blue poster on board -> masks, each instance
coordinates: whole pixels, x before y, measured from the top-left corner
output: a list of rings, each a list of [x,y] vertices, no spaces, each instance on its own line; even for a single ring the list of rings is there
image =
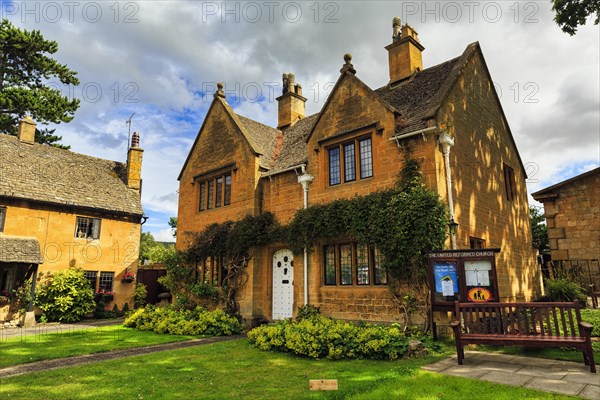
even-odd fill
[[[436,292],[444,295],[445,296],[450,296],[458,293],[457,266],[455,262],[435,262],[433,265]]]

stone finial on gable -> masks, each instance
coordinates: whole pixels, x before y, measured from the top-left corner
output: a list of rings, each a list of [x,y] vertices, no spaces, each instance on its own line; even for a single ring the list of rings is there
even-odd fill
[[[344,59],[345,63],[339,72],[343,73],[347,71],[353,74],[356,74],[356,70],[354,68],[352,62],[351,64],[352,57],[351,53],[347,53],[344,55]]]
[[[217,90],[214,95],[215,98],[220,97],[225,99],[226,97],[226,96],[223,90],[224,86],[225,85],[221,82],[220,82],[218,83],[217,84]]]

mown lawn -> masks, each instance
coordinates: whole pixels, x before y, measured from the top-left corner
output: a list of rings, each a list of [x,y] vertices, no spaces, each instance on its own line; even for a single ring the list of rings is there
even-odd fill
[[[260,351],[250,346],[247,340],[239,340],[127,358],[20,376],[0,380],[0,397],[15,399],[96,399],[100,398],[131,399],[358,399],[416,399],[420,400],[441,399],[484,399],[503,400],[526,399],[570,399],[574,398],[468,379],[435,374],[419,370],[420,366],[441,359],[444,355],[433,356],[417,359],[392,361],[350,360],[336,361],[301,358],[289,354]],[[327,392],[308,391],[309,379],[339,379],[339,390]]]
[[[67,357],[78,355],[97,353],[136,347],[186,340],[193,338],[192,336],[172,335],[163,335],[152,332],[142,331],[124,327],[120,325],[113,325],[59,333],[53,333],[37,334],[9,339],[0,341],[0,368],[43,360]]]

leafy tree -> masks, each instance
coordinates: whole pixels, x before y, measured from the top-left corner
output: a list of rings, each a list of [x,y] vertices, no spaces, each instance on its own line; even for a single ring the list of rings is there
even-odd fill
[[[538,248],[540,252],[549,252],[549,243],[547,231],[547,227],[545,221],[545,215],[541,212],[539,208],[534,206],[530,206],[530,219],[532,228],[533,242]]]
[[[150,232],[142,232],[140,240],[140,245],[139,260],[141,264],[146,260],[150,260],[150,251],[153,247],[157,245],[157,244],[153,236]]]
[[[142,264],[146,259],[151,263],[164,263],[175,251],[175,247],[173,243],[156,242],[153,236],[150,232],[143,232],[141,236],[140,247],[140,255],[139,260]]]
[[[50,80],[57,79],[62,85],[78,85],[79,81],[75,72],[70,70],[67,66],[59,63],[47,55],[56,53],[59,48],[57,42],[44,39],[43,35],[38,30],[28,31],[15,27],[5,18],[0,23],[0,132],[16,135],[18,123],[27,113],[37,122],[45,124],[71,121],[74,113],[79,106],[79,99],[70,100],[67,96],[63,96],[59,88],[52,87]],[[36,141],[54,146],[62,137],[54,135],[54,130],[36,130]]]
[[[177,229],[178,219],[177,217],[170,217],[168,224],[171,227],[173,236],[176,237],[177,233]]]
[[[577,27],[581,25],[585,25],[588,17],[595,15],[594,25],[598,25],[600,22],[600,1],[596,0],[551,0],[552,4],[552,10],[556,12],[556,15],[554,19],[564,32],[573,35],[577,32]]]

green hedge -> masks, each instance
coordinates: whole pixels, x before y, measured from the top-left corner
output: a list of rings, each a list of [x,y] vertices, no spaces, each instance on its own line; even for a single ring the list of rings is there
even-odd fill
[[[249,340],[256,347],[262,350],[272,350],[289,352],[314,358],[327,358],[331,359],[354,358],[385,359],[393,360],[403,356],[407,353],[409,340],[397,326],[386,326],[366,324],[359,325],[349,322],[325,317],[321,315],[313,315],[300,321],[286,320],[258,327],[248,333]]]
[[[238,320],[228,315],[222,310],[208,311],[202,307],[198,307],[192,310],[177,310],[171,307],[157,307],[149,305],[146,308],[138,309],[125,320],[124,325],[128,327],[160,333],[164,333],[182,335],[200,335],[223,336],[241,333],[243,331],[243,327]]]

